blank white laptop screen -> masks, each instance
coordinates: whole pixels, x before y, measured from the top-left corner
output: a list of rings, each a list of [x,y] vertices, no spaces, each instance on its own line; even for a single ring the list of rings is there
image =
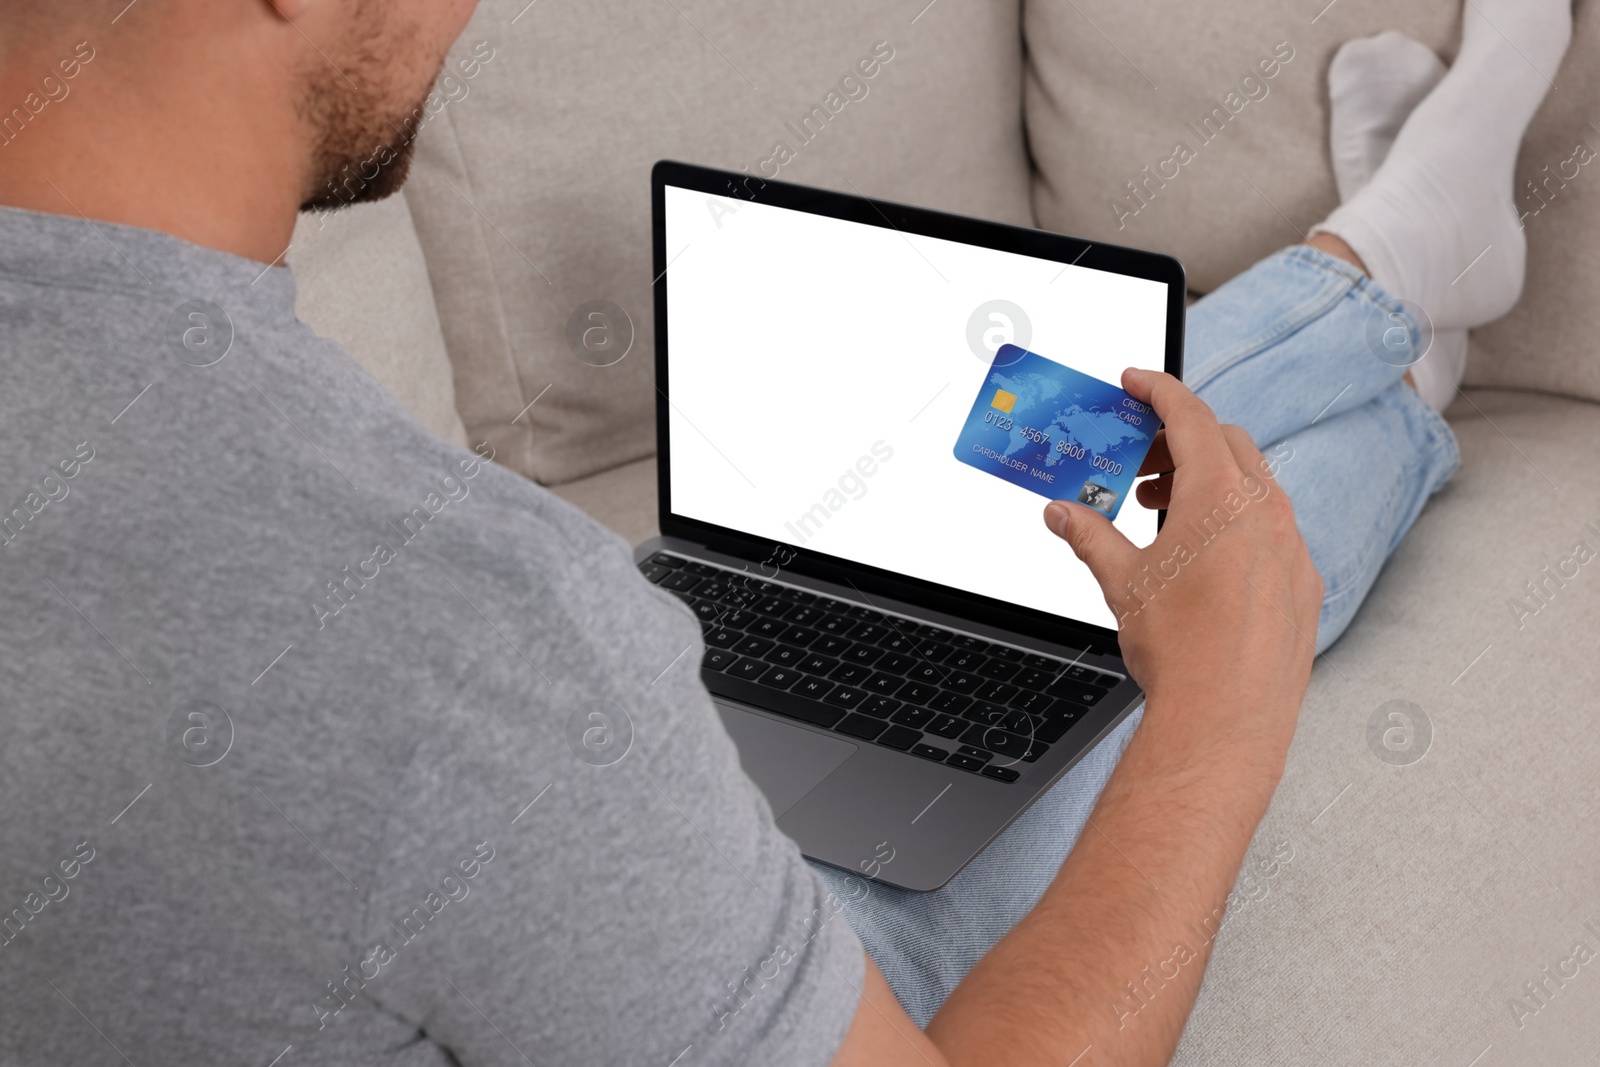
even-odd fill
[[[669,348],[670,494],[674,514],[1111,629],[1116,625],[1098,586],[1069,548],[1046,529],[1041,516],[1048,499],[957,461],[953,451],[998,343],[1011,342],[1114,384],[1126,366],[1164,369],[1168,292],[1164,283],[669,186],[665,190]],[[1115,523],[1136,544],[1147,545],[1156,534],[1156,513],[1129,499]]]

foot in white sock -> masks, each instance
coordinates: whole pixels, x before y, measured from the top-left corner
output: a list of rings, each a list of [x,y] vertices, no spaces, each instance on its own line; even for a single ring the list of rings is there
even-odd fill
[[[1338,235],[1360,255],[1374,280],[1395,295],[1423,306],[1439,330],[1479,326],[1506,313],[1520,296],[1525,266],[1525,240],[1513,206],[1513,169],[1523,133],[1545,95],[1571,37],[1570,0],[1472,0],[1466,5],[1462,46],[1455,65],[1404,122],[1388,155],[1371,180],[1313,230]]]
[[[1446,73],[1446,66],[1428,47],[1396,31],[1387,31],[1376,36],[1347,41],[1335,55],[1329,74],[1331,113],[1330,143],[1336,180],[1342,203],[1351,199],[1368,184],[1386,158],[1398,132],[1417,104],[1432,91]],[[1423,400],[1440,412],[1452,401],[1464,371],[1468,340],[1466,328],[1437,329],[1422,360],[1410,368],[1413,385]]]
[[[1418,104],[1437,86],[1448,70],[1442,60],[1425,45],[1395,30],[1347,42],[1335,53],[1328,76],[1331,111],[1330,144],[1340,203],[1348,202],[1362,188],[1367,185],[1386,158],[1404,122]]]

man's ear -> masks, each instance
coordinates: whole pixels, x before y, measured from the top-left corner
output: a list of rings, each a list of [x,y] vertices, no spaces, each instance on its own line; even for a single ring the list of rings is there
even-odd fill
[[[267,5],[275,10],[278,15],[286,21],[293,22],[298,20],[311,6],[313,0],[263,0]]]

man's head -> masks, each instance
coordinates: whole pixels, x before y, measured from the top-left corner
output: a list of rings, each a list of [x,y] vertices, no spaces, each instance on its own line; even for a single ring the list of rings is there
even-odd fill
[[[477,0],[81,0],[46,4],[33,0],[0,0],[0,109],[28,100],[38,81],[84,41],[96,57],[71,87],[71,97],[33,114],[0,147],[0,202],[67,213],[66,197],[90,216],[152,227],[252,255],[267,227],[250,228],[248,209],[269,213],[279,229],[288,207],[328,207],[383,198],[398,189],[405,178],[425,99],[451,45],[472,14]],[[82,206],[75,189],[99,208]],[[81,166],[86,154],[99,174]]]

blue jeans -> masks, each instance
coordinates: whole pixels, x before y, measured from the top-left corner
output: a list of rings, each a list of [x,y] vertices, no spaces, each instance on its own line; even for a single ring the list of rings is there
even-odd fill
[[[1394,329],[1408,330],[1413,346],[1421,336],[1417,325],[1392,297],[1352,267],[1305,245],[1272,255],[1195,304],[1188,313],[1185,380],[1223,420],[1243,426],[1277,467],[1277,480],[1293,502],[1298,525],[1326,587],[1316,640],[1319,654],[1339,637],[1429,497],[1447,481],[1459,465],[1459,452],[1448,424],[1401,381],[1405,369],[1378,356],[1393,349]],[[1066,857],[1142,716],[1143,705],[948,883],[936,892],[918,893],[875,883],[862,900],[860,875],[821,864],[812,865],[847,906],[848,919],[912,1019],[923,1027],[973,965],[1036,904]]]

